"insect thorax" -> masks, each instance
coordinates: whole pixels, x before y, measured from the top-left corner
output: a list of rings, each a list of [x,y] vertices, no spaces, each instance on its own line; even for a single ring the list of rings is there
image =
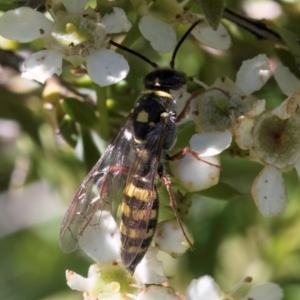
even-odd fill
[[[173,90],[177,90],[186,85],[187,81],[187,77],[185,73],[174,69],[168,68],[165,68],[161,69],[157,69],[151,72],[145,76],[144,81],[144,87],[147,89],[166,91]]]
[[[177,132],[177,128],[175,123],[174,100],[170,94],[166,92],[157,90],[151,90],[149,91],[145,91],[139,98],[133,110],[133,129],[135,141],[142,146],[143,144],[147,143],[150,138],[155,140],[157,134],[157,143],[162,131],[166,137],[163,147],[164,150],[168,150],[175,140]]]

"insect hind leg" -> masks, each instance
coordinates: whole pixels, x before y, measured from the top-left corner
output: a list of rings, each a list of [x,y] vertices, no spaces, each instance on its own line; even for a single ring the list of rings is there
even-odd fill
[[[167,189],[169,195],[170,201],[170,205],[173,210],[178,223],[185,238],[191,249],[192,250],[194,250],[194,247],[191,241],[188,237],[187,234],[184,229],[177,209],[177,204],[176,199],[171,186],[171,181],[170,176],[167,175],[162,173],[162,168],[160,165],[158,172],[159,175],[162,181],[165,185]]]

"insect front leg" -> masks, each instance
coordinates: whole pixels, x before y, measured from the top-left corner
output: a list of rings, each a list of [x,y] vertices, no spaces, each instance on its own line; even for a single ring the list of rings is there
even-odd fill
[[[187,117],[190,112],[191,106],[192,101],[199,96],[205,93],[213,90],[217,90],[223,93],[224,95],[227,99],[230,98],[230,95],[221,89],[216,87],[211,87],[213,88],[205,89],[201,89],[196,91],[192,93],[188,99],[186,100],[185,105],[182,110],[178,115],[176,118],[176,123],[180,122],[180,121],[186,117]],[[197,111],[193,111],[192,114],[198,115],[202,112]]]

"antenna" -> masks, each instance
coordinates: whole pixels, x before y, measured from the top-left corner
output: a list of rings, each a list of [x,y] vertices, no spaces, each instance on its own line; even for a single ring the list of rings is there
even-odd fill
[[[198,20],[194,23],[191,26],[182,37],[176,46],[175,50],[173,51],[172,58],[170,62],[170,66],[173,70],[174,68],[174,67],[176,55],[181,45],[190,33],[197,25],[203,21],[202,19],[200,20]],[[148,58],[141,54],[133,50],[111,40],[110,39],[110,44],[116,47],[135,55],[136,56],[147,62],[149,64],[154,68],[158,68],[158,65],[150,60]]]
[[[158,68],[158,65],[150,60],[148,58],[141,54],[131,49],[126,47],[111,40],[110,39],[110,44],[111,44],[123,50],[135,55],[140,58],[147,62],[148,63],[154,68]]]
[[[181,45],[184,41],[186,38],[190,33],[197,25],[203,21],[202,19],[200,20],[198,20],[194,23],[191,26],[182,37],[178,43],[174,51],[173,52],[172,58],[170,62],[170,66],[173,70],[174,69],[175,59],[177,53]]]

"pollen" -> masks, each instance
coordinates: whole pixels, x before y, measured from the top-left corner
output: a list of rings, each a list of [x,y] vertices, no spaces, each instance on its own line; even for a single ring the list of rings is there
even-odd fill
[[[72,23],[67,23],[66,26],[66,32],[68,33],[72,33],[76,32],[76,26]]]
[[[110,288],[115,292],[119,292],[121,287],[120,283],[115,281],[110,283]]]

